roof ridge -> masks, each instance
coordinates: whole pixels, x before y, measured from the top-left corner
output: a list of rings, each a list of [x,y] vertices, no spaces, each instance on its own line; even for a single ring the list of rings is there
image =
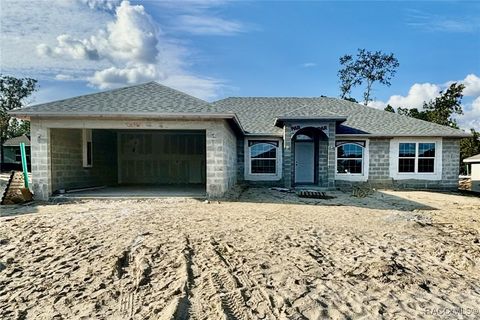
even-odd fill
[[[147,83],[144,84],[148,84],[151,83],[161,87],[166,88],[169,90],[174,91],[183,95],[185,95],[202,102],[206,104],[210,104],[209,102],[191,95],[182,91],[179,90],[165,85],[157,82],[155,81],[151,81]]]
[[[230,99],[339,99],[337,98],[330,97],[324,96],[304,96],[306,97],[298,96],[231,96],[216,101],[214,102]]]
[[[41,106],[46,104],[55,103],[61,102],[77,98],[83,97],[92,96],[105,93],[109,93],[122,90],[124,89],[137,87],[140,86],[156,82],[154,81],[148,81],[150,82],[146,82],[138,84],[121,87],[119,88],[115,88],[103,91],[89,93],[85,94],[77,95],[72,97],[46,102],[41,103],[27,106],[23,108],[19,108],[22,109]]]
[[[115,88],[107,90],[96,92],[79,95],[67,98],[36,104],[27,106],[19,109],[33,108],[41,106],[52,103],[58,103],[78,98],[89,97],[97,95],[111,93],[124,90],[148,85],[153,84],[181,94],[197,100],[205,104],[209,104],[208,102],[199,98],[195,97],[191,95],[170,87],[159,83],[155,81],[150,81],[137,84],[125,86],[119,88]]]
[[[362,107],[372,110],[375,112],[379,112],[385,114],[393,115],[397,117],[400,117],[404,119],[408,119],[412,121],[422,122],[422,123],[439,127],[446,128],[454,130],[458,130],[463,131],[465,131],[459,128],[454,128],[446,125],[442,125],[437,123],[432,122],[421,119],[416,118],[401,114],[394,112],[390,112],[382,109],[378,109],[373,107],[364,105],[359,103],[356,103]]]

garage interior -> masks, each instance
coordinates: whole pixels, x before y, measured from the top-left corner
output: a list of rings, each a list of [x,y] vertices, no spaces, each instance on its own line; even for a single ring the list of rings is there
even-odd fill
[[[206,135],[204,130],[125,130],[103,129],[51,129],[51,166],[53,191],[71,197],[122,197],[195,196],[204,196],[206,192]]]

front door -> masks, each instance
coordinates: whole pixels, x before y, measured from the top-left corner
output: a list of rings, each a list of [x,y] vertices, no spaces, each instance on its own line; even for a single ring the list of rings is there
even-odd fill
[[[303,142],[295,142],[295,183],[298,184],[307,183],[305,184],[314,183],[314,164],[315,160],[314,151],[315,150],[313,141],[307,141]]]

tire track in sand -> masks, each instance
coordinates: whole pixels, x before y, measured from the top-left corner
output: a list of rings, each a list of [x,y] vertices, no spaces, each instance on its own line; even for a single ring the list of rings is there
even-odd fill
[[[279,312],[273,306],[270,297],[258,282],[245,271],[241,262],[235,255],[235,250],[230,246],[220,244],[216,239],[211,238],[210,245],[211,249],[218,259],[217,265],[222,266],[223,276],[213,278],[223,280],[220,282],[216,281],[217,285],[224,285],[218,287],[219,289],[230,288],[236,288],[231,291],[230,295],[226,295],[225,303],[227,311],[232,310],[235,316],[239,314],[238,310],[242,310],[245,312],[237,317],[231,319],[248,319],[252,318],[265,319],[279,319]]]
[[[180,295],[176,303],[172,318],[180,320],[187,319],[203,320],[212,319],[245,320],[254,319],[279,319],[279,312],[274,307],[268,294],[245,270],[233,250],[213,239],[192,239],[186,235],[184,245],[182,263],[182,272],[184,279]],[[229,251],[230,255],[224,254]]]

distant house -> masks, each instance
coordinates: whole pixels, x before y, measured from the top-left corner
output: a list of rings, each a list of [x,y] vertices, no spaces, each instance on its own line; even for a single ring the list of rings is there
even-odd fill
[[[471,180],[471,190],[476,192],[480,192],[480,154],[464,159],[463,162],[467,164],[469,168],[468,172],[469,172]]]
[[[220,196],[237,183],[295,188],[317,188],[330,190],[343,185],[367,182],[379,187],[456,189],[458,184],[460,139],[471,135],[463,131],[368,107],[341,99],[322,97],[311,98],[291,97],[232,97],[210,103],[154,82],[47,103],[12,111],[11,115],[31,121],[33,187],[37,198],[46,199],[56,190],[96,185],[117,185],[134,184],[146,190],[153,185],[201,186],[209,196]]]
[[[26,148],[27,160],[27,165],[30,169],[30,162],[31,164],[30,155],[30,137],[25,134],[20,136],[9,139],[4,142],[3,147],[4,157],[2,166],[2,170],[6,171],[9,170],[22,170],[21,157],[20,147],[20,143],[25,143]]]

